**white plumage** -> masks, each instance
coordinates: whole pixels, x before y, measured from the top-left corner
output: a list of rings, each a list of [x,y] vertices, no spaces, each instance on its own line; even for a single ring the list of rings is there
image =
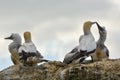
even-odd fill
[[[79,40],[79,46],[78,49],[80,53],[80,50],[89,52],[90,51],[94,50],[96,47],[96,45],[95,40],[92,34],[91,33],[87,35],[82,35]]]
[[[73,52],[71,51],[70,53],[66,54],[66,55],[63,62],[68,64],[74,62],[72,61],[77,62],[81,62],[88,56],[94,52],[96,48],[96,43],[94,38],[90,30],[90,29],[93,23],[94,25],[96,22],[87,21],[86,23],[85,21],[83,28],[84,32],[84,36],[83,34],[79,39],[79,46],[78,46],[72,50],[75,52]]]
[[[23,51],[27,53],[36,53],[37,51],[37,50],[34,44],[32,43],[34,42],[31,42],[27,43],[23,43],[23,44],[19,49],[19,53],[21,53]]]
[[[37,63],[45,61],[46,62],[49,60],[43,59],[43,57],[39,52],[34,44],[31,39],[31,33],[29,32],[25,32],[24,35],[25,42],[23,44],[19,49],[19,54],[21,58],[20,59],[23,64],[26,65],[32,66],[33,65],[37,65]]]

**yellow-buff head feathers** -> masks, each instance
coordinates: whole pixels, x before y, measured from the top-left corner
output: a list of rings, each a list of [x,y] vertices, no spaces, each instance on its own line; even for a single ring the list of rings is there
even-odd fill
[[[25,42],[30,42],[31,40],[31,33],[29,31],[25,31],[27,32],[24,32],[24,36]]]

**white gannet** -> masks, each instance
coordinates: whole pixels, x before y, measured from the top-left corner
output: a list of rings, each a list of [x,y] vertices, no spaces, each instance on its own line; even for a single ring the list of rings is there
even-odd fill
[[[18,50],[21,45],[21,36],[17,33],[12,33],[10,37],[6,37],[5,39],[9,39],[14,41],[13,42],[9,44],[9,51],[11,54],[11,58],[13,63],[16,65],[20,64],[19,57]]]
[[[94,38],[90,30],[92,25],[96,23],[97,22],[86,21],[83,26],[84,35],[80,36],[79,41],[79,46],[75,48],[77,49],[75,50],[79,50],[74,53],[68,53],[65,57],[63,62],[68,64],[74,61],[77,62],[82,62],[86,57],[95,52],[96,47],[96,43]]]
[[[96,44],[97,44],[97,47],[95,53],[91,55],[92,61],[97,61],[105,59],[108,59],[109,57],[109,51],[107,47],[106,47],[104,43],[106,39],[107,33],[106,29],[104,28],[106,27],[101,27],[96,21],[96,23],[98,27],[100,37],[99,38]]]
[[[25,43],[23,43],[23,44],[19,49],[19,54],[21,58],[20,57],[21,62],[25,65],[30,65],[30,66],[34,65],[38,65],[36,64],[43,61],[48,61],[44,59],[43,58],[43,57],[36,48],[36,47],[32,41],[31,38],[31,33],[27,31],[28,32],[24,32],[24,35]]]

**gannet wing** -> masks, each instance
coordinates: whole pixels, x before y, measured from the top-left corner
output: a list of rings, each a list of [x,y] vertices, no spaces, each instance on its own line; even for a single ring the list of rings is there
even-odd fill
[[[79,52],[73,55],[71,59],[72,60],[79,59],[80,57],[80,63],[82,61],[92,53],[94,52],[96,48],[96,44],[94,40],[94,37],[93,39],[91,35],[86,37],[85,36],[81,36],[80,41],[79,39],[80,43],[78,49]],[[86,40],[90,39],[89,40],[89,41]]]
[[[71,57],[77,52],[78,52],[78,46],[76,46],[76,47],[72,49],[69,53],[66,54],[64,59],[63,62],[68,64],[71,63],[72,59],[71,61]]]
[[[83,53],[82,55],[81,52],[78,52],[78,51],[74,53],[70,53],[66,54],[65,58],[64,58],[63,62],[67,64],[70,64],[72,61],[80,59],[79,60],[79,62],[82,62],[87,56]]]
[[[43,59],[43,58],[39,61],[42,62],[49,62],[51,60]]]
[[[73,61],[79,59],[79,58],[85,56],[83,55],[79,52],[74,52],[76,53],[70,53],[66,54],[65,58],[64,58],[63,62],[69,64]]]
[[[63,62],[64,63],[69,64],[74,60],[71,59],[73,54],[75,53],[70,54],[72,53],[67,53],[69,54],[66,54],[64,59]]]
[[[70,53],[73,53],[78,52],[78,46],[75,47],[75,48],[70,51]]]
[[[38,52],[38,49],[36,53],[37,57],[42,58],[43,58],[43,57],[39,51]]]
[[[62,62],[67,62],[68,64],[72,62],[74,60],[80,59],[79,58],[84,56],[83,52],[82,55],[80,51],[80,44],[79,45],[79,46],[77,46],[67,55],[71,56],[67,59],[63,59],[65,60]],[[80,35],[79,42],[80,43],[83,38],[83,34],[81,37]],[[70,53],[75,53],[71,55],[70,54]],[[83,58],[82,57],[82,59],[83,59]]]
[[[86,56],[86,51],[84,52],[76,52],[71,58],[72,62],[74,60],[76,60],[84,56]]]

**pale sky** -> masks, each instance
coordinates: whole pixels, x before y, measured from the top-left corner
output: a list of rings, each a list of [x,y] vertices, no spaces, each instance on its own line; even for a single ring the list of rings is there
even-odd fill
[[[62,61],[65,55],[66,54],[79,44],[78,42],[79,38],[83,33],[83,23],[88,20],[92,21],[96,21],[101,25],[106,27],[107,31],[107,39],[105,43],[108,48],[109,48],[110,52],[110,58],[120,58],[119,50],[120,48],[120,32],[120,1],[118,0],[0,0],[0,51],[0,70],[1,70],[8,67],[13,64],[12,63],[10,58],[10,54],[8,50],[8,45],[12,42],[9,40],[4,40],[4,38],[8,36],[12,33],[16,33],[16,32],[20,34],[22,38],[22,42],[24,42],[23,35],[24,31],[30,31],[32,34],[32,39],[37,48],[46,59],[53,60]],[[95,24],[92,28],[92,33],[97,41],[99,36],[98,31],[96,26]]]

